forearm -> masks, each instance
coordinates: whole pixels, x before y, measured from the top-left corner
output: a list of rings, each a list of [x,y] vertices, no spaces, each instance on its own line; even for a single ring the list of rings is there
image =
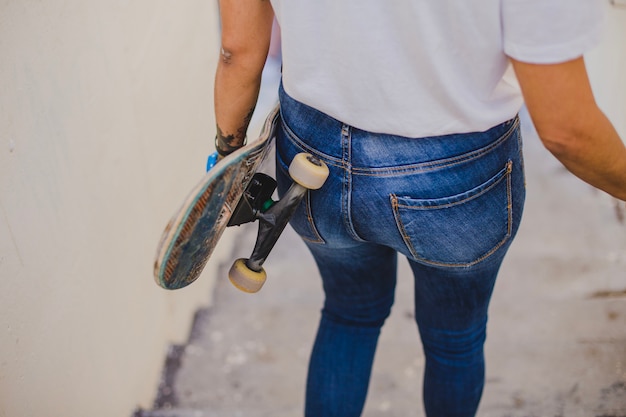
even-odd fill
[[[218,151],[222,154],[229,153],[243,144],[259,93],[262,72],[269,49],[273,18],[273,11],[269,0],[220,0],[220,16],[222,25],[221,38],[222,42],[219,60],[215,78],[214,97]]]
[[[245,58],[236,63],[228,63],[221,59],[216,72],[214,92],[214,101],[217,133],[219,146],[222,150],[239,147],[243,144],[246,134],[258,97],[261,80],[262,67],[245,65]]]
[[[571,172],[587,183],[606,192],[619,199],[626,201],[626,148],[613,126],[599,109],[592,114],[588,114],[579,128],[569,133],[569,139],[562,140],[558,139],[554,140],[547,134],[543,135],[543,141],[547,149]]]
[[[596,104],[587,75],[583,57],[571,61],[558,64],[544,65],[529,64],[512,60],[515,71],[520,82],[528,110],[539,135],[544,144],[572,173],[592,185],[603,190],[620,199],[626,200],[626,148],[612,125]]]

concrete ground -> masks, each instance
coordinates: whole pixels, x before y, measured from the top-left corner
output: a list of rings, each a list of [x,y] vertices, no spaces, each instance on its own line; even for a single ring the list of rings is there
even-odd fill
[[[595,190],[573,177],[544,149],[524,119],[528,192],[523,224],[502,269],[491,305],[487,345],[487,380],[479,417],[581,416],[614,417],[626,416],[626,206]],[[137,410],[136,417],[233,417],[282,417],[302,415],[306,368],[322,301],[321,285],[314,262],[301,241],[290,228],[284,233],[265,265],[269,280],[257,295],[242,294],[229,283],[226,275],[233,258],[249,255],[254,243],[256,224],[227,232],[237,234],[237,244],[230,259],[211,261],[224,263],[209,308],[198,312],[188,345],[172,348],[153,410]],[[364,417],[424,417],[421,401],[421,382],[424,360],[413,316],[411,278],[407,262],[401,262],[396,304],[381,336]]]

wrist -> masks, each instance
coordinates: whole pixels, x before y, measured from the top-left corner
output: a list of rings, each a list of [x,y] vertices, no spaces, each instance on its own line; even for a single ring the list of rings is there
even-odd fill
[[[245,138],[242,144],[234,146],[230,145],[224,141],[217,135],[215,137],[215,148],[218,154],[222,157],[224,157],[244,146],[246,143],[247,138]]]

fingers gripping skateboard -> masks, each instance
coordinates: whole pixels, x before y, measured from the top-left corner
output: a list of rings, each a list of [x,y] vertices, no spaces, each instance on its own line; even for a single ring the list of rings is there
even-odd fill
[[[259,291],[266,280],[266,274],[262,266],[281,233],[308,190],[316,190],[322,187],[329,174],[329,170],[325,163],[309,154],[302,153],[296,155],[289,167],[289,174],[294,182],[280,200],[258,216],[259,222],[259,231],[256,244],[250,259],[237,259],[229,271],[229,279],[235,287],[245,292],[252,293]]]

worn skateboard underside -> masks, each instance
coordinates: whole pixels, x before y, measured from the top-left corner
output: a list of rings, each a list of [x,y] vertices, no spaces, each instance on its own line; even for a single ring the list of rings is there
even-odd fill
[[[220,161],[209,171],[198,185],[193,189],[167,225],[158,246],[154,269],[155,280],[162,287],[168,289],[177,289],[185,287],[197,279],[204,268],[227,225],[249,181],[259,165],[265,159],[274,135],[274,130],[278,116],[278,107],[269,114],[259,138]]]

